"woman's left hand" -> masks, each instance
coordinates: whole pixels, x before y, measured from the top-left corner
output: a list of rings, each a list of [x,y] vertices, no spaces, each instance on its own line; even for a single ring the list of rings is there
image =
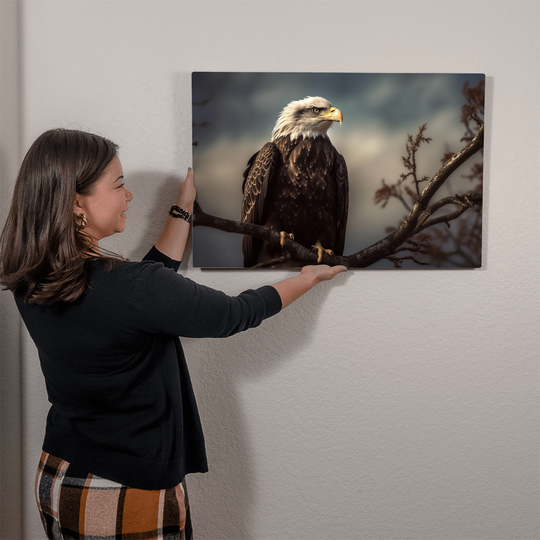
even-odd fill
[[[177,198],[175,204],[180,207],[189,212],[192,213],[196,194],[196,190],[194,186],[194,182],[193,170],[189,168],[184,182],[180,186]]]

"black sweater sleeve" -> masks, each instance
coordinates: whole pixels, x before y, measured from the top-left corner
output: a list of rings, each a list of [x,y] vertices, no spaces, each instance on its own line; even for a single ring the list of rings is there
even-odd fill
[[[138,329],[148,333],[161,333],[189,337],[226,337],[258,325],[265,319],[279,312],[282,306],[281,299],[276,289],[270,286],[265,286],[255,290],[247,290],[237,296],[229,296],[222,292],[196,283],[159,264],[144,264],[134,280],[130,301],[134,316],[133,320]]]
[[[154,245],[150,250],[145,256],[142,260],[145,261],[150,261],[163,263],[165,267],[174,269],[176,273],[179,269],[181,261],[177,261],[160,252]]]

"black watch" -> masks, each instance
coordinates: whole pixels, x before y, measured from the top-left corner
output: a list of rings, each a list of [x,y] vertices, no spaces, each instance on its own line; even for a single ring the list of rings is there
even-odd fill
[[[193,215],[188,212],[180,207],[175,205],[173,205],[168,214],[175,218],[179,218],[183,219],[189,223],[192,223]]]

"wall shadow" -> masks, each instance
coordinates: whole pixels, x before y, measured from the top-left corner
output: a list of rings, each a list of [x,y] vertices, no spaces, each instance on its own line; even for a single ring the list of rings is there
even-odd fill
[[[223,340],[184,340],[186,352],[197,393],[202,420],[204,425],[211,470],[207,480],[197,478],[196,487],[202,492],[201,506],[193,512],[202,526],[201,537],[228,540],[255,539],[252,517],[258,490],[255,451],[244,403],[242,403],[242,387],[247,381],[264,379],[279,370],[311,344],[315,326],[325,300],[333,285],[325,284],[320,286],[322,290],[298,301],[283,312],[264,322],[259,328]],[[217,505],[211,501],[223,501]],[[193,499],[200,499],[196,493]]]

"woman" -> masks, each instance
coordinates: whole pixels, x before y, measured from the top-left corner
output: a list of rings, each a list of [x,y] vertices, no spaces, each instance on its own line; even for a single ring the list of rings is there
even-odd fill
[[[332,278],[345,267],[305,267],[297,276],[232,297],[199,285],[177,273],[190,230],[191,215],[195,194],[191,169],[183,183],[159,240],[141,262],[131,262],[99,249],[99,240],[124,230],[128,207],[133,195],[126,187],[116,145],[103,137],[79,131],[56,129],[42,134],[30,148],[21,165],[8,217],[1,237],[0,282],[14,293],[19,311],[37,347],[51,405],[36,482],[36,496],[47,536],[54,539],[138,535],[142,538],[191,538],[189,509],[184,480],[187,473],[208,471],[203,435],[182,347],[178,336],[203,337],[225,337],[261,324],[321,281]]]

